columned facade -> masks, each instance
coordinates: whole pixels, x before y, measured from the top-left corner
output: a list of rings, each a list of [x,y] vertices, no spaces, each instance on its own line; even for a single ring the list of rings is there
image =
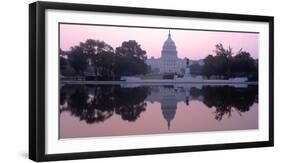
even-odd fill
[[[146,64],[147,64],[152,67],[152,71],[155,70],[155,71],[158,70],[158,72],[162,74],[165,73],[173,73],[182,74],[184,73],[185,65],[185,60],[183,59],[178,58],[177,53],[178,55],[175,43],[172,39],[170,31],[169,31],[167,40],[164,42],[161,53],[161,57],[157,59],[152,58],[146,60]]]

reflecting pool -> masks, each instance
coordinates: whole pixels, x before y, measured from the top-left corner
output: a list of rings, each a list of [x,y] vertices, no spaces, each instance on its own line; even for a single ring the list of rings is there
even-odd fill
[[[132,84],[122,85],[65,85],[60,88],[59,127],[59,139],[87,137],[120,136],[135,135],[173,133],[216,131],[235,130],[258,129],[258,85],[226,86],[218,86],[189,84],[163,85],[136,85]]]

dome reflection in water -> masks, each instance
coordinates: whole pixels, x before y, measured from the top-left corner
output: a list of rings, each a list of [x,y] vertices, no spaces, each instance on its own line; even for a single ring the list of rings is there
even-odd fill
[[[117,136],[170,133],[200,132],[207,131],[241,130],[250,129],[258,129],[258,86],[248,85],[242,87],[228,86],[215,86],[193,85],[186,84],[182,85],[132,85],[65,85],[60,88],[59,125],[60,125],[59,138],[99,137],[104,136]]]

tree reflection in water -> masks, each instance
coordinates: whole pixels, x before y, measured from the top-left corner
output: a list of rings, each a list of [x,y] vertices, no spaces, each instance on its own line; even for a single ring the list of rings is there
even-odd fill
[[[256,86],[248,86],[248,88],[238,88],[226,86],[216,87],[207,86],[203,87],[202,92],[204,99],[203,103],[210,108],[215,107],[216,109],[214,113],[215,113],[215,119],[220,120],[222,120],[223,116],[226,115],[230,118],[232,113],[235,109],[241,116],[241,113],[249,111],[250,108],[255,102],[258,103],[258,87]]]
[[[187,85],[185,86],[142,86],[130,88],[122,87],[119,85],[97,85],[93,86],[79,85],[65,85],[60,90],[60,112],[67,111],[89,124],[103,122],[115,114],[120,116],[124,121],[135,122],[146,109],[147,105],[146,101],[152,101],[150,102],[158,101],[161,105],[162,112],[168,112],[162,108],[169,108],[169,113],[176,113],[177,102],[184,102],[187,106],[191,100],[195,100],[200,101],[210,108],[215,108],[214,114],[216,120],[222,120],[224,116],[231,117],[233,110],[237,111],[241,116],[243,112],[247,112],[254,103],[258,103],[258,86],[249,86],[245,88],[238,88],[230,86],[206,86],[196,87]],[[174,115],[169,118],[169,122],[175,117]]]
[[[146,106],[145,99],[150,90],[144,87],[132,88],[128,88],[124,89],[119,86],[92,86],[94,87],[87,86],[69,85],[65,85],[60,90],[60,100],[61,104],[60,107],[60,112],[65,111],[70,111],[72,115],[80,117],[80,120],[84,120],[88,123],[95,123],[102,122],[111,117],[115,113],[121,116],[123,120],[134,121],[140,116],[141,112],[145,111]]]

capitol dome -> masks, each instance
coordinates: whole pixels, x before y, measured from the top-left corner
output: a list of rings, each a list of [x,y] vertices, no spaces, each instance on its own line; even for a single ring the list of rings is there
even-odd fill
[[[166,57],[177,57],[177,52],[175,43],[171,38],[171,36],[170,31],[169,31],[167,40],[165,41],[163,46],[162,49],[161,57],[165,58]]]
[[[177,53],[178,55],[177,50],[175,42],[172,40],[170,31],[169,29],[168,37],[165,41],[162,47],[161,56],[160,58],[154,58],[148,59],[146,60],[146,64],[149,65],[154,73],[165,74],[165,73],[176,74],[181,74],[184,72],[181,70],[185,69],[186,65],[186,61],[184,59],[178,58]]]

